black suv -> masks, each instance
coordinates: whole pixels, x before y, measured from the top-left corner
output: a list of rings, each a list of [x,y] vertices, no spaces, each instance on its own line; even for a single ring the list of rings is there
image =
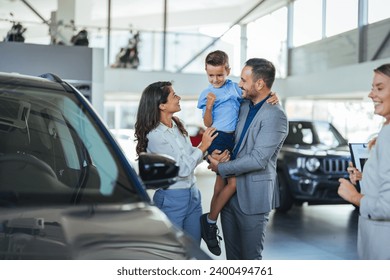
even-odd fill
[[[330,122],[322,121],[290,120],[289,123],[289,133],[280,152],[277,165],[278,178],[281,197],[281,202],[280,206],[277,210],[281,212],[285,212],[291,209],[294,204],[300,205],[305,202],[309,204],[343,204],[347,202],[340,197],[337,193],[339,177],[348,178],[347,168],[350,160],[350,154],[347,141]]]
[[[178,173],[178,167],[172,159],[153,154],[139,155],[139,177],[114,138],[85,97],[71,85],[53,74],[34,77],[15,74],[0,73],[0,259],[196,259],[210,259],[195,242],[170,222],[165,214],[152,204],[145,187],[165,187],[174,182]]]

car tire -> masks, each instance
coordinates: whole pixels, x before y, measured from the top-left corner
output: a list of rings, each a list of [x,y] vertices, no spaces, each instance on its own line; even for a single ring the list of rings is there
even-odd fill
[[[283,176],[278,174],[277,179],[278,177],[278,183],[280,195],[280,205],[276,210],[283,213],[287,212],[292,208],[293,204],[293,199],[291,194],[288,188],[286,181]]]

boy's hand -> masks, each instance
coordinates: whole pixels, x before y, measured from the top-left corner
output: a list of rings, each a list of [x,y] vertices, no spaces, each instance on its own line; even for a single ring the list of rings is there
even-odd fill
[[[274,105],[278,104],[279,103],[279,99],[276,93],[275,92],[271,92],[271,96],[268,98],[266,102],[271,104]]]
[[[216,98],[216,95],[211,92],[209,92],[207,96],[207,100],[206,107],[208,109],[212,109],[213,106]]]
[[[228,150],[226,150],[222,152],[221,151],[216,149],[211,153],[211,157],[219,162],[225,162],[230,160],[230,154]]]

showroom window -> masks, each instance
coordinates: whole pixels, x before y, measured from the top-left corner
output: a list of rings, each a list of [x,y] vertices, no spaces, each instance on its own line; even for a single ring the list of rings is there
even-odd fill
[[[298,0],[294,2],[294,12],[293,27],[294,31],[293,38],[293,46],[299,46],[319,40],[322,38],[322,0]]]
[[[105,101],[104,108],[104,118],[106,123],[110,129],[134,129],[139,102],[138,100],[130,101],[111,100],[109,101]],[[181,110],[174,115],[178,116],[181,119],[188,125],[203,125],[202,115],[202,111],[197,108],[197,100],[186,100],[183,98],[180,102]]]
[[[247,53],[247,58],[256,57],[263,57],[273,62],[277,70],[276,77],[278,78],[282,78],[286,77],[286,67],[287,47],[286,43],[287,39],[287,8],[284,7],[251,23],[248,24],[247,33],[248,40],[247,45],[248,46]]]
[[[313,100],[291,99],[286,101],[285,108],[286,112],[289,119],[320,120],[331,122],[349,142],[368,142],[380,129],[383,123],[383,118],[374,114],[374,110],[372,101],[365,97],[360,99],[349,99],[335,101],[327,100]]]
[[[326,35],[327,37],[331,36],[357,28],[358,20],[358,0],[345,0],[341,1],[337,0],[326,0]]]
[[[368,23],[371,23],[383,20],[389,18],[389,14],[390,6],[389,0],[368,0]]]

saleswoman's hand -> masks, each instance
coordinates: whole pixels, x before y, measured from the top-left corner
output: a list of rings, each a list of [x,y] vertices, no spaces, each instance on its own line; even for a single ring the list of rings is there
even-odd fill
[[[338,194],[345,200],[356,205],[356,206],[360,206],[360,201],[363,196],[363,195],[358,192],[353,184],[349,181],[343,178],[340,178],[339,181],[340,184],[338,190]]]
[[[356,183],[362,179],[362,172],[361,172],[355,167],[354,167],[352,162],[349,162],[349,168],[348,166],[347,170],[349,174],[349,178],[352,184],[356,185]]]

